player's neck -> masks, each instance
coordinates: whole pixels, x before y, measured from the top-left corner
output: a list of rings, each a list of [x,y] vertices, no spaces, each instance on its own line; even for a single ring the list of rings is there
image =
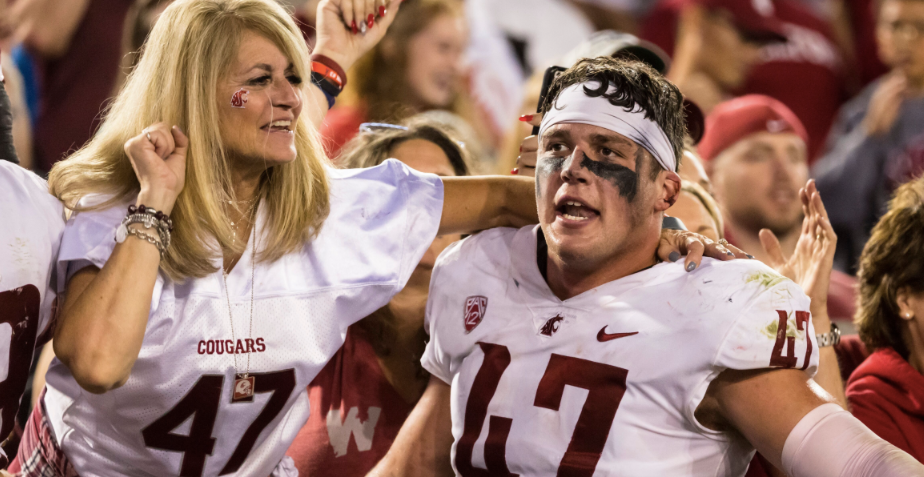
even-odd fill
[[[760,242],[758,231],[754,231],[740,226],[729,220],[725,225],[729,233],[729,240],[738,248],[752,255],[758,260],[764,263],[770,263],[769,258],[766,254]],[[792,256],[801,231],[799,227],[794,227],[789,233],[776,237],[779,239],[783,255],[787,257]]]
[[[630,247],[616,255],[604,260],[594,262],[590,264],[568,262],[550,252],[548,256],[546,272],[546,281],[552,292],[561,300],[565,300],[607,283],[624,277],[653,266],[657,263],[656,253],[658,241],[656,240],[638,247]]]

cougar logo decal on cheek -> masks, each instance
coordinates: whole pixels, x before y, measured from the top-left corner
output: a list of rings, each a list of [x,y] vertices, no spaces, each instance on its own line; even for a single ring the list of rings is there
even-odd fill
[[[637,173],[626,167],[621,165],[592,160],[584,153],[580,166],[586,169],[595,175],[608,181],[616,187],[617,187],[621,196],[627,199],[628,202],[632,202],[636,195],[638,187],[638,177]]]
[[[243,88],[241,88],[232,95],[231,102],[231,106],[235,108],[245,108],[245,104],[249,101],[248,100],[249,91]]]

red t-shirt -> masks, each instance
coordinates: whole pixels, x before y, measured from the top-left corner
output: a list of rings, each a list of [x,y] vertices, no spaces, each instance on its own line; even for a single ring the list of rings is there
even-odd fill
[[[843,59],[837,46],[830,26],[806,7],[791,0],[773,0],[774,15],[784,23],[788,42],[768,45],[761,49],[762,60],[752,68],[744,85],[736,94],[763,94],[777,99],[791,109],[803,123],[809,135],[809,157],[811,162],[821,151],[831,125],[843,101],[847,99]],[[654,43],[672,55],[675,43],[679,12],[691,0],[661,0],[642,25],[640,36]]]
[[[373,348],[362,330],[353,324],[348,330],[344,345],[309,386],[310,414],[308,421],[299,432],[286,454],[294,460],[301,476],[336,476],[340,477],[365,476],[388,451],[413,406],[402,399],[383,373]]]
[[[924,376],[916,370],[892,348],[880,348],[868,357],[852,374],[847,384],[846,395],[854,416],[862,422],[880,437],[911,455],[920,462],[924,462]]]

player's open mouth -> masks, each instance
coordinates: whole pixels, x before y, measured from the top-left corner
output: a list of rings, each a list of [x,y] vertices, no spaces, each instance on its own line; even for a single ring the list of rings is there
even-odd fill
[[[265,130],[271,133],[278,132],[291,133],[292,121],[288,120],[276,120],[271,123],[264,126],[261,129]]]
[[[569,200],[561,200],[557,206],[556,209],[557,214],[570,221],[574,221],[579,222],[588,220],[595,217],[599,216],[599,212],[576,200],[571,199]]]

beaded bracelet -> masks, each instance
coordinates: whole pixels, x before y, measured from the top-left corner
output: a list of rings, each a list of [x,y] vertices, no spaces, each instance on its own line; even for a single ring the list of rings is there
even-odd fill
[[[120,243],[124,242],[128,235],[133,235],[155,245],[161,254],[161,258],[170,244],[173,225],[169,215],[150,207],[143,205],[136,206],[131,204],[128,208],[128,214],[123,220],[116,230],[115,241]],[[151,235],[137,230],[127,228],[134,223],[141,223],[146,229],[155,228],[160,241]]]
[[[162,226],[166,228],[171,232],[173,231],[173,222],[168,215],[153,208],[143,205],[136,206],[134,205],[128,205],[128,211],[129,215],[136,214],[136,213],[149,215],[162,222]]]

